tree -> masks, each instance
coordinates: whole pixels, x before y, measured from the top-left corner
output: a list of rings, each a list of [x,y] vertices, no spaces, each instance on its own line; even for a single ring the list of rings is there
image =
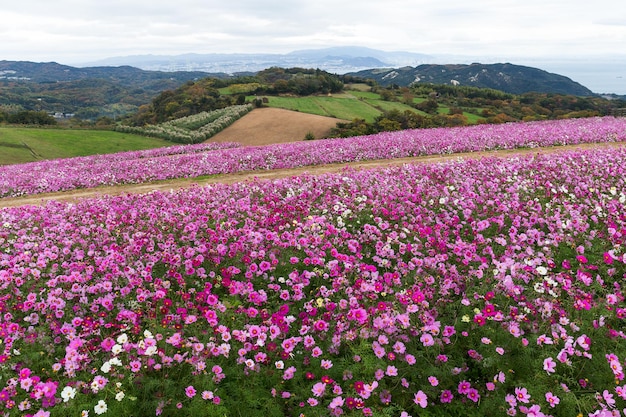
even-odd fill
[[[14,124],[22,124],[29,125],[27,124],[38,125],[56,125],[57,121],[53,117],[42,111],[21,111],[15,114],[8,115],[7,122]]]
[[[418,109],[430,114],[437,114],[438,104],[435,98],[430,98],[420,103],[419,103],[414,106]]]

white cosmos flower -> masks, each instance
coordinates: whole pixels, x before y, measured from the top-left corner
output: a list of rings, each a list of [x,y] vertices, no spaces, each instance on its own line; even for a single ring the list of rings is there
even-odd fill
[[[72,387],[68,386],[64,387],[61,393],[61,398],[62,398],[64,402],[68,402],[69,400],[74,398],[76,394],[76,389]]]
[[[101,367],[101,371],[104,373],[109,373],[111,369],[111,365],[107,360]]]
[[[105,401],[100,399],[94,408],[94,412],[99,415],[103,414],[104,413],[108,410],[108,407]]]

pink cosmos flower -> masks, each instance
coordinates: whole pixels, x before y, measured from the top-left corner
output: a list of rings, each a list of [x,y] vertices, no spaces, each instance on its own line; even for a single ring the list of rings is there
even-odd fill
[[[283,375],[283,379],[285,380],[289,380],[293,378],[296,371],[296,368],[292,366],[290,366],[284,371]]]
[[[398,370],[395,366],[389,365],[386,370],[385,372],[387,376],[397,376],[398,374]]]
[[[514,408],[517,404],[517,400],[515,396],[511,394],[507,394],[505,397],[505,402],[507,402],[508,403],[510,407]]]
[[[463,380],[465,381],[461,381],[458,386],[458,392],[461,394],[467,394],[469,391],[471,387],[471,384],[467,381]]]
[[[342,397],[335,397],[331,402],[329,405],[330,410],[331,409],[334,409],[339,408],[343,406],[345,401]]]
[[[421,341],[424,346],[433,346],[435,342],[434,343],[434,339],[431,334],[427,333],[424,333],[420,338],[420,343]]]
[[[185,392],[186,396],[190,398],[193,398],[196,394],[197,393],[196,389],[192,386],[191,385],[187,387],[186,386]]]
[[[560,403],[560,399],[557,395],[556,397],[552,392],[547,392],[545,395],[546,400],[550,406],[551,407],[553,408]]]
[[[472,388],[468,391],[467,396],[470,400],[471,400],[476,403],[477,402],[480,400],[480,395],[476,389],[474,388]]]
[[[451,403],[454,397],[451,391],[449,390],[443,390],[440,396],[440,402],[443,403]]]
[[[550,357],[543,360],[543,369],[549,374],[554,373],[557,364],[556,363],[553,359],[554,358]]]
[[[428,404],[427,397],[425,393],[421,390],[419,390],[414,396],[414,403],[418,405],[423,408],[426,408]]]
[[[540,406],[536,404],[529,408],[522,406],[520,407],[520,411],[526,415],[528,417],[546,417],[544,413],[540,411]]]
[[[331,360],[323,359],[321,362],[321,367],[324,369],[330,369],[333,365],[332,361]]]
[[[324,395],[326,388],[326,384],[322,382],[317,382],[319,383],[314,384],[312,388],[312,391],[313,395],[317,397],[322,397],[320,396]]]
[[[317,346],[315,346],[312,351],[311,353],[312,357],[318,357],[322,355],[323,353],[322,349]]]
[[[404,354],[406,349],[405,345],[401,341],[397,341],[393,346],[394,351],[398,354]]]
[[[530,395],[528,393],[526,388],[521,387],[516,387],[515,390],[515,396],[517,400],[523,403],[528,403],[530,399]]]
[[[604,390],[602,394],[602,396],[605,402],[608,407],[612,407],[614,406],[616,402],[613,395],[608,390]]]

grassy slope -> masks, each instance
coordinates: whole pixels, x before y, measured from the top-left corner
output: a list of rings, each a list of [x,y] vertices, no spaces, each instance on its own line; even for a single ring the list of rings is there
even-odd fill
[[[158,139],[110,131],[58,129],[21,128],[5,127],[0,127],[0,165],[30,162],[38,160],[84,156],[92,154],[102,154],[169,146],[173,143]]]
[[[356,118],[362,118],[371,123],[380,112],[376,108],[365,102],[352,97],[343,95],[339,97],[312,96],[302,97],[286,97],[274,96],[268,97],[269,102],[266,104],[271,107],[280,108],[297,111],[346,120],[352,120]]]
[[[313,96],[299,97],[269,96],[267,105],[270,107],[279,108],[324,116],[333,117],[346,120],[363,119],[370,123],[384,111],[395,110],[402,112],[409,110],[426,116],[426,113],[400,102],[383,101],[379,94],[367,91],[348,90],[346,93],[329,96]],[[471,123],[475,123],[482,119],[479,115],[463,112]],[[450,110],[447,106],[439,104],[438,114],[448,114]],[[426,100],[421,98],[414,101],[418,102]],[[248,100],[255,99],[251,95]]]

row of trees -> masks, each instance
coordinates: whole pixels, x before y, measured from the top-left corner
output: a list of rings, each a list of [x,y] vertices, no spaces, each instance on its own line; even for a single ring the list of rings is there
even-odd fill
[[[48,125],[56,125],[57,121],[46,112],[24,110],[13,113],[0,111],[0,123],[5,122],[3,123],[26,125],[37,125],[41,126]]]
[[[511,94],[496,90],[476,87],[427,84],[419,84],[411,87],[387,88],[373,87],[392,101],[401,101],[427,113],[436,113],[439,104],[476,114],[485,118],[487,122],[492,123],[515,120],[527,120],[554,119],[564,117],[578,117],[610,114],[612,109],[626,106],[626,100],[611,100],[601,97],[584,97],[552,93],[526,93],[519,95]],[[415,104],[414,97],[428,97],[427,101]]]
[[[463,126],[468,124],[467,118],[461,114],[450,114],[422,115],[410,110],[406,110],[402,112],[396,109],[387,111],[376,117],[373,123],[368,123],[363,119],[356,119],[350,122],[339,122],[335,128],[331,129],[331,137],[348,137],[372,134],[387,131],[394,131],[408,129]]]

